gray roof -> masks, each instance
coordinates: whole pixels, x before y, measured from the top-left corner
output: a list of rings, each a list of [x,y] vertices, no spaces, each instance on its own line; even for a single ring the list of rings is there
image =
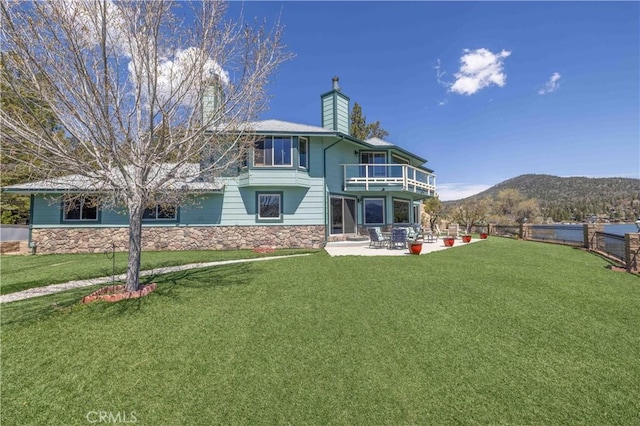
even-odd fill
[[[73,174],[20,184],[3,187],[3,191],[32,193],[43,192],[93,192],[110,191],[115,188],[103,177],[98,175],[92,176]],[[173,171],[176,177],[169,180],[163,185],[164,189],[204,192],[218,192],[224,188],[224,184],[219,182],[209,182],[196,180],[200,171],[199,165],[191,163],[176,168],[175,164],[167,163],[156,168],[156,179],[164,178],[168,172]],[[123,179],[120,172],[114,169],[110,172],[112,180],[117,182]]]
[[[376,137],[365,140],[364,142],[368,143],[368,144],[376,146],[380,146],[395,147],[396,145],[387,141],[381,139]]]
[[[315,126],[278,120],[271,119],[269,120],[265,120],[253,122],[248,125],[252,130],[259,132],[271,132],[275,133],[279,132],[288,133],[303,133],[326,134],[336,134],[336,132],[322,127]]]

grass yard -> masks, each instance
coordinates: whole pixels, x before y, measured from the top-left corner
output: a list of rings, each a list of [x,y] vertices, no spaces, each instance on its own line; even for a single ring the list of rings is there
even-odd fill
[[[7,294],[32,288],[71,281],[110,276],[113,272],[113,260],[102,252],[93,254],[77,254],[22,256],[2,256],[0,263],[0,273],[2,280],[0,287],[0,294]],[[318,251],[312,250],[291,249],[293,250],[279,250],[268,254],[258,253],[248,250],[220,251],[150,251],[142,253],[141,264],[142,270],[193,263],[207,262],[295,254]],[[116,268],[116,275],[126,273],[128,252],[119,252],[115,254]]]
[[[86,289],[2,305],[2,355],[1,421],[2,425],[87,424],[101,412],[149,425],[209,424],[366,424],[640,424],[640,278],[608,270],[606,261],[582,251],[562,246],[494,238],[487,241],[422,256],[390,257],[328,257],[324,252],[296,258],[189,271],[158,277],[159,289],[143,300],[79,305],[78,299],[92,290]]]

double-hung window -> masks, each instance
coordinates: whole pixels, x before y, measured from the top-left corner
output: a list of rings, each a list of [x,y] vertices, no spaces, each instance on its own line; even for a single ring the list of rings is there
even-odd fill
[[[288,166],[292,165],[292,137],[272,137],[270,136],[254,143],[254,166],[259,167]]]
[[[64,221],[98,221],[98,203],[96,198],[92,197],[80,197],[78,198],[69,198],[64,201]]]
[[[259,220],[282,220],[282,193],[257,193],[258,216],[257,214]]]

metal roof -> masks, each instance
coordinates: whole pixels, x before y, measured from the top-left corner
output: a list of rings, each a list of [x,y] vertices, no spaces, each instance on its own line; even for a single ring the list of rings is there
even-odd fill
[[[48,179],[3,187],[2,191],[11,192],[36,193],[41,192],[104,192],[114,190],[114,186],[110,184],[104,176],[96,175],[92,176],[77,174],[48,178]],[[170,190],[178,190],[202,192],[218,192],[224,189],[224,184],[219,182],[209,182],[197,180],[200,169],[199,165],[191,163],[177,167],[171,163],[167,163],[155,168],[155,179],[165,179],[168,173],[173,171],[175,176],[166,181],[163,187]],[[121,181],[124,185],[124,180],[120,171],[112,168],[110,179],[116,182]]]

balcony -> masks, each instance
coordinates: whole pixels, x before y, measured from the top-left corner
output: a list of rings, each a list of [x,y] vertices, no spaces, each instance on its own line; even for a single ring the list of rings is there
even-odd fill
[[[418,168],[407,165],[397,164],[343,164],[344,188],[345,191],[361,192],[380,191],[398,191],[411,192],[426,196],[436,196],[435,175]]]

